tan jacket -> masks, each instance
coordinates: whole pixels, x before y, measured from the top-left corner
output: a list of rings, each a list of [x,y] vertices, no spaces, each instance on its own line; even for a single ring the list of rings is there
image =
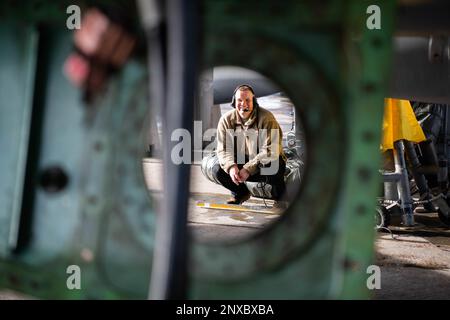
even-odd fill
[[[282,143],[282,131],[277,121],[271,112],[261,107],[255,107],[249,119],[244,123],[235,109],[229,111],[220,118],[217,130],[217,153],[221,167],[224,171],[228,173],[231,167],[236,163],[244,164],[243,168],[247,169],[251,176],[259,171],[259,164],[264,165],[271,161],[278,160],[280,154],[286,162],[286,157],[283,152]],[[250,160],[245,163],[243,155]],[[272,147],[272,138],[276,144]],[[239,160],[237,153],[241,155]]]

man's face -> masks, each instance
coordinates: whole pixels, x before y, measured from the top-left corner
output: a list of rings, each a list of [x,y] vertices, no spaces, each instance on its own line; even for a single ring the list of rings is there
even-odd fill
[[[253,105],[253,93],[249,90],[238,90],[235,95],[236,107],[237,110],[241,118],[244,120],[248,119],[253,110],[254,106]]]

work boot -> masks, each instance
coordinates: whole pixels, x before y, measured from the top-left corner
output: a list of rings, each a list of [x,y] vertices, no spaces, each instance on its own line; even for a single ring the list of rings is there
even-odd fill
[[[233,196],[227,200],[226,204],[237,204],[237,205],[241,204],[246,201],[250,198],[250,193],[248,193],[244,195],[239,195]]]

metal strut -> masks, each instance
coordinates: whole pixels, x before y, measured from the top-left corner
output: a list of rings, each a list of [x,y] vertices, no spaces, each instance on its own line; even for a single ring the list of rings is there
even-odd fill
[[[164,97],[163,124],[163,142],[164,178],[163,186],[165,194],[158,217],[149,298],[154,299],[186,299],[187,283],[187,221],[190,175],[190,165],[186,164],[175,165],[171,160],[171,149],[178,142],[171,141],[171,134],[175,129],[182,128],[192,132],[194,99],[196,79],[196,27],[197,1],[170,0],[166,3],[167,21],[167,67]]]

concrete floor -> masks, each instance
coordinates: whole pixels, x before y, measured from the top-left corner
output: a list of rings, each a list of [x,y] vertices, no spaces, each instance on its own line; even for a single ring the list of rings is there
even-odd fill
[[[394,234],[379,233],[375,244],[376,258],[376,264],[381,267],[381,289],[374,292],[374,299],[450,299],[450,229],[442,224],[439,220],[436,213],[415,214],[417,226],[410,228],[404,228],[395,223],[390,227]]]
[[[192,235],[196,241],[205,242],[221,242],[240,241],[254,233],[260,231],[266,226],[280,218],[280,214],[270,214],[255,212],[234,212],[223,210],[217,210],[201,208],[196,206],[197,201],[224,204],[230,195],[228,191],[223,187],[211,182],[203,176],[199,165],[191,165],[191,180],[188,222]],[[162,165],[160,161],[153,159],[144,159],[143,166],[149,192],[157,199],[161,198],[161,183],[157,181],[162,174]],[[272,200],[263,200],[252,197],[240,207],[265,211],[270,211],[273,204]]]
[[[382,267],[381,280],[381,290],[375,290],[373,299],[378,300],[446,300],[450,299],[450,269],[440,270],[426,269],[414,267],[394,266]]]

